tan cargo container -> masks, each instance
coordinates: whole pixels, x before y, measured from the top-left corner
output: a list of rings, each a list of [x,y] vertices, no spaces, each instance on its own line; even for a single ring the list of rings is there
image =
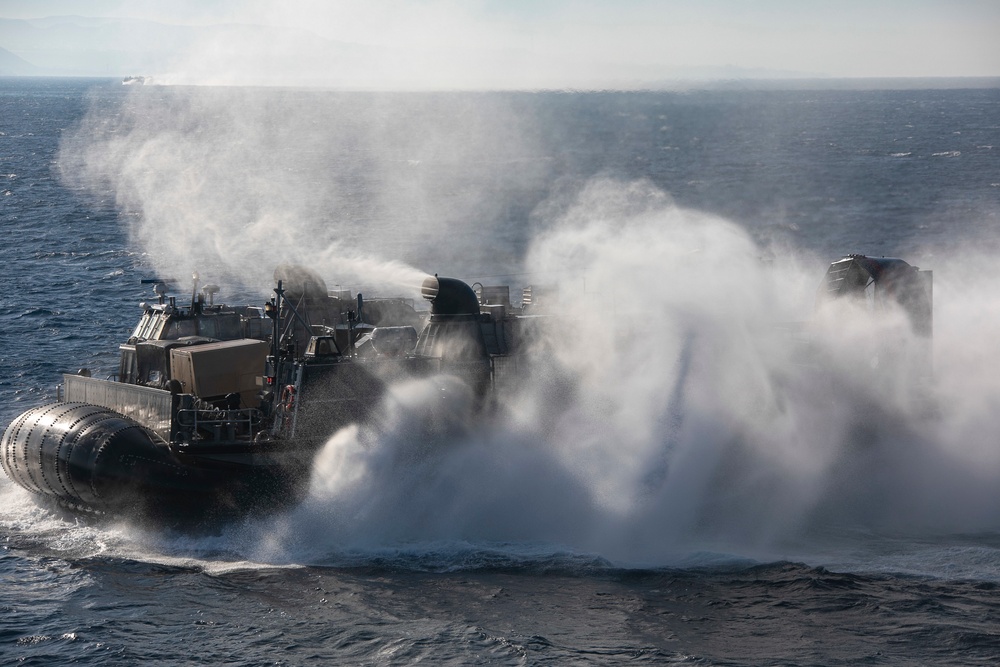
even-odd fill
[[[257,407],[258,378],[263,375],[269,346],[266,342],[250,339],[241,339],[173,349],[171,353],[171,377],[181,382],[183,393],[192,393],[204,399],[218,398],[237,391],[241,396],[241,402],[244,407]]]

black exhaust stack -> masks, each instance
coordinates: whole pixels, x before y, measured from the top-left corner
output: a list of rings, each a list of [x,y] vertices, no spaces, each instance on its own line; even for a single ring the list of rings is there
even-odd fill
[[[479,301],[473,289],[461,280],[450,278],[444,278],[435,276],[424,279],[421,289],[422,297],[431,302],[431,321],[437,321],[442,317],[451,319],[460,316],[478,318],[480,311]]]

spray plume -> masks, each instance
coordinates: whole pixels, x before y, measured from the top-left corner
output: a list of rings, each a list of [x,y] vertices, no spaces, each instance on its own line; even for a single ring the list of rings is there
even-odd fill
[[[484,173],[489,187],[509,189],[505,181],[525,175],[500,172],[500,166],[519,156],[522,142],[530,133],[499,98],[487,104],[486,117],[469,113],[470,98],[323,93],[311,91],[154,86],[130,88],[121,100],[95,100],[89,114],[62,141],[59,166],[64,180],[72,186],[115,197],[134,244],[142,248],[155,269],[174,276],[197,271],[215,281],[233,281],[253,289],[268,290],[274,265],[295,262],[319,270],[329,284],[415,294],[426,272],[412,267],[445,237],[473,232],[465,227],[471,219],[481,222],[477,232],[488,237],[504,203],[499,195],[493,203],[481,190]],[[438,254],[440,261],[455,265],[460,251]]]
[[[909,364],[889,365],[873,340],[906,347],[912,337],[904,315],[891,309],[876,318],[848,303],[825,306],[802,328],[780,326],[794,314],[812,313],[819,262],[784,254],[762,261],[763,250],[732,222],[674,206],[667,195],[646,183],[599,179],[546,209],[554,218],[533,244],[525,264],[559,284],[559,313],[545,333],[548,352],[532,367],[529,379],[507,401],[499,423],[461,422],[453,411],[441,416],[436,383],[423,381],[393,387],[378,428],[351,427],[335,435],[317,460],[312,492],[305,505],[268,528],[277,545],[322,525],[317,550],[445,540],[559,544],[629,561],[659,562],[697,548],[762,551],[835,527],[904,531],[973,530],[997,526],[1000,506],[990,491],[998,480],[997,455],[984,436],[993,426],[984,395],[969,404],[948,371],[935,386],[915,382]],[[993,398],[999,393],[976,383]]]

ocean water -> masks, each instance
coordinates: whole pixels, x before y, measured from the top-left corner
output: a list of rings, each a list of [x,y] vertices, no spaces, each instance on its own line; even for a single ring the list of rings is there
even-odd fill
[[[317,460],[311,492],[299,508],[196,531],[67,516],[0,479],[0,658],[18,664],[674,664],[720,665],[995,664],[1000,660],[1000,382],[995,377],[1000,315],[1000,89],[411,94],[122,86],[109,80],[0,79],[0,423],[55,397],[61,373],[85,367],[107,375],[147,295],[139,278],[199,275],[224,287],[218,298],[247,304],[266,300],[274,266],[290,260],[316,267],[329,283],[374,294],[415,295],[421,276],[432,272],[490,284],[558,286],[564,308],[580,318],[579,335],[565,339],[511,403],[507,422],[469,425],[441,442],[421,442],[412,424],[427,406],[421,387],[400,387],[382,432],[337,432]],[[869,335],[892,340],[893,329],[816,315],[813,296],[828,263],[849,252],[900,257],[935,273],[934,379],[929,386],[855,354]],[[824,326],[818,342],[831,361],[819,369],[793,364],[773,325],[814,317]]]

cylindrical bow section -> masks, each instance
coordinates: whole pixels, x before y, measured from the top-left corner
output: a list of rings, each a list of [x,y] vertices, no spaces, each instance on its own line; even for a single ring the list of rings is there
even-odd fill
[[[138,423],[103,407],[78,403],[54,403],[29,410],[18,417],[8,426],[0,440],[0,463],[10,479],[30,491],[64,501],[100,510],[127,501],[127,493],[135,488],[138,469],[155,462],[162,464],[170,457],[165,446],[154,442],[150,433]]]

